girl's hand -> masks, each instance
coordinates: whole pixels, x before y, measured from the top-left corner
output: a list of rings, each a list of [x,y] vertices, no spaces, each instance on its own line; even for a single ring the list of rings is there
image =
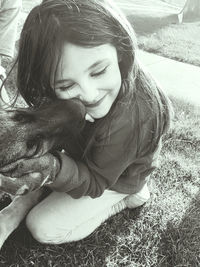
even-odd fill
[[[0,169],[0,190],[15,195],[23,195],[34,190],[38,189],[44,185],[51,184],[55,181],[57,175],[60,169],[60,163],[56,156],[55,156],[50,153],[49,153],[37,158],[21,159],[4,167]]]

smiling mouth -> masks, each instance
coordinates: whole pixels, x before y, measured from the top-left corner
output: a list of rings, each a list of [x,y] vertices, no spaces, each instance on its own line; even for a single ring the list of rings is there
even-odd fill
[[[105,96],[101,98],[101,99],[96,102],[92,104],[88,104],[84,106],[87,108],[93,108],[98,106],[102,103],[106,96],[105,94]]]

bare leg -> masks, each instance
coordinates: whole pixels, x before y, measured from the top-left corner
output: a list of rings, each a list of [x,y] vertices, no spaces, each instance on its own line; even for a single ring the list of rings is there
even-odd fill
[[[0,249],[10,234],[18,227],[20,223],[25,217],[29,210],[38,203],[41,195],[42,195],[43,190],[42,188],[40,189],[32,192],[24,196],[16,196],[10,204],[2,210],[0,212]]]

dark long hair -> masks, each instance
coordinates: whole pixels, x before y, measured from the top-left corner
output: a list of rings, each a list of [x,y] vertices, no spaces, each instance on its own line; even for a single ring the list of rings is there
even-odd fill
[[[54,91],[53,86],[56,69],[61,55],[64,42],[69,42],[81,46],[92,47],[108,43],[114,45],[121,57],[120,68],[123,80],[127,79],[133,67],[135,44],[129,36],[118,20],[113,16],[109,10],[113,11],[107,1],[97,0],[44,0],[41,4],[37,6],[31,11],[26,20],[21,33],[19,46],[18,69],[18,89],[29,105],[35,105],[39,103],[41,98],[45,96],[54,97]]]
[[[158,139],[168,128],[172,112],[171,105],[169,100],[153,80],[149,77],[138,63],[136,59],[137,44],[134,31],[125,17],[117,7],[109,0],[44,0],[41,4],[32,9],[26,20],[21,33],[19,48],[18,65],[17,84],[20,93],[26,101],[28,105],[38,106],[44,97],[55,98],[54,83],[55,85],[55,75],[59,61],[61,57],[63,44],[67,42],[86,47],[93,47],[107,43],[113,45],[116,49],[120,59],[119,66],[122,78],[122,84],[120,93],[117,99],[118,101],[132,103],[134,98],[134,105],[137,105],[137,98],[142,95],[147,95],[147,104],[155,114],[156,118],[156,128],[155,135]],[[109,119],[114,115],[116,110],[112,108]],[[107,118],[105,118],[99,127],[106,122]],[[140,113],[138,113],[138,120],[140,120]]]

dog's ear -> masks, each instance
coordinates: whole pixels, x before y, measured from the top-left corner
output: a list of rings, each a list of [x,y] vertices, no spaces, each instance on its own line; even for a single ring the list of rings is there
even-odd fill
[[[41,111],[44,112],[46,108],[48,108],[51,103],[53,103],[54,102],[50,99],[45,97],[41,99],[41,101],[40,105],[36,107],[20,108],[16,109],[14,114],[12,118],[14,120],[12,121],[23,123],[29,123],[34,122],[38,119],[38,115],[41,115]],[[48,119],[48,116],[47,117]]]
[[[21,123],[30,123],[35,121],[36,119],[36,117],[33,111],[32,113],[31,110],[24,110],[26,109],[22,110],[24,109],[20,110],[21,109],[17,110],[16,110],[12,118],[13,120],[13,121]]]

